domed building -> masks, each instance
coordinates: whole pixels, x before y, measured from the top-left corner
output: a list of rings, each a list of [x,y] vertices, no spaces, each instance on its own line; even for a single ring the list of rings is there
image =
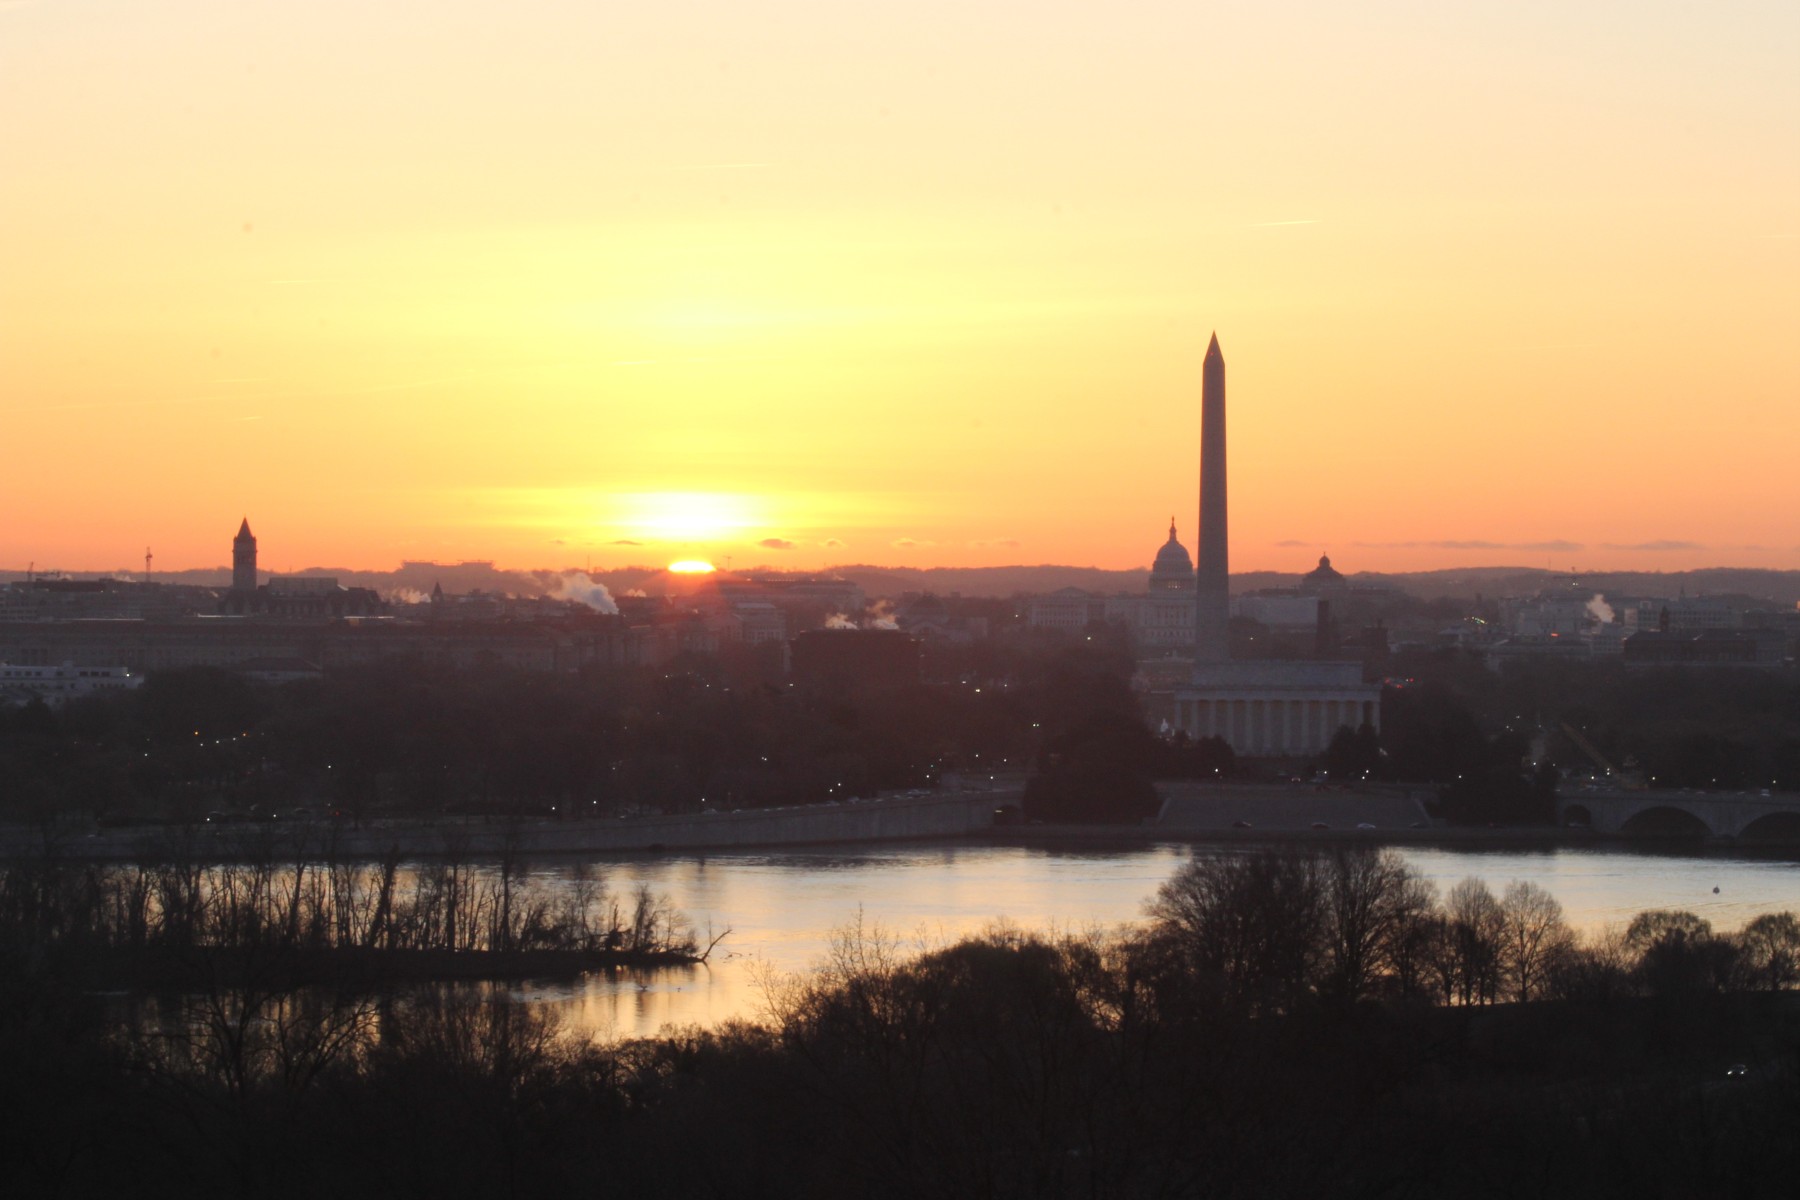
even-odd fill
[[[1136,631],[1140,653],[1161,655],[1173,650],[1188,650],[1193,646],[1195,614],[1195,569],[1188,551],[1178,540],[1175,522],[1172,516],[1167,541],[1160,547],[1153,562],[1147,594],[1137,612]]]
[[[1171,517],[1168,538],[1155,554],[1146,592],[1103,595],[1071,587],[1034,597],[1026,621],[1033,628],[1056,629],[1071,633],[1079,632],[1098,619],[1126,626],[1132,633],[1139,659],[1186,659],[1194,643],[1196,569],[1188,551],[1178,539],[1175,523]]]
[[[1317,567],[1303,576],[1299,585],[1299,594],[1307,596],[1330,595],[1350,591],[1350,586],[1346,577],[1332,567],[1329,556],[1322,554]]]
[[[1175,519],[1171,517],[1168,540],[1159,549],[1152,565],[1150,587],[1151,592],[1178,590],[1192,592],[1194,587],[1194,566],[1188,551],[1178,540]]]

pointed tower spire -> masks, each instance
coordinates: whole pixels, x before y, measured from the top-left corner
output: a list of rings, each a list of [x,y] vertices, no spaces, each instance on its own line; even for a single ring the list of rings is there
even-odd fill
[[[1177,530],[1175,517],[1171,514],[1169,529],[1169,541],[1172,543],[1177,541]]]
[[[248,525],[247,516],[241,522],[240,529],[233,541],[233,576],[231,588],[235,592],[255,592],[257,584],[257,542]]]
[[[1222,662],[1229,659],[1229,585],[1226,454],[1225,366],[1215,331],[1211,339],[1203,365],[1199,527],[1196,560],[1196,617],[1194,654],[1196,663]]]

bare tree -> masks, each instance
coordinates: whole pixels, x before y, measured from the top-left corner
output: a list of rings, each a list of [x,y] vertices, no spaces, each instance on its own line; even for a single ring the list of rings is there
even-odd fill
[[[1794,912],[1765,913],[1751,920],[1738,935],[1746,972],[1752,985],[1771,991],[1785,989],[1800,981],[1800,919]]]
[[[1395,906],[1393,932],[1387,948],[1389,976],[1393,988],[1403,996],[1419,996],[1429,991],[1442,996],[1443,989],[1435,984],[1431,968],[1432,946],[1442,938],[1443,921],[1435,884],[1409,872]]]
[[[1636,957],[1635,974],[1641,986],[1656,996],[1726,990],[1736,983],[1741,961],[1739,943],[1715,935],[1710,922],[1689,911],[1654,910],[1637,914],[1626,929],[1625,943]]]
[[[1623,929],[1612,927],[1571,946],[1552,961],[1545,982],[1546,994],[1558,999],[1606,1002],[1616,1001],[1632,991],[1631,971],[1634,956],[1627,946]]]
[[[1548,891],[1530,881],[1512,881],[1499,902],[1498,968],[1508,996],[1520,1002],[1536,999],[1543,989],[1551,964],[1573,944],[1573,938],[1564,920],[1562,906]]]
[[[1326,859],[1323,872],[1325,956],[1323,989],[1339,999],[1352,1003],[1367,993],[1378,975],[1389,970],[1414,898],[1410,886],[1414,877],[1397,852],[1361,845],[1339,848]]]
[[[1286,1011],[1317,982],[1326,906],[1320,859],[1314,855],[1275,849],[1249,854],[1192,859],[1164,883],[1148,906],[1155,934],[1167,940],[1202,984],[1209,984],[1228,1006],[1261,1012]]]
[[[1471,877],[1460,882],[1451,889],[1446,900],[1448,974],[1446,991],[1453,1000],[1463,1004],[1492,1003],[1496,997],[1499,980],[1498,964],[1503,918],[1500,905],[1483,880]]]
[[[1712,937],[1713,930],[1710,922],[1690,911],[1666,910],[1646,910],[1635,915],[1627,927],[1625,937],[1628,948],[1640,956],[1660,944],[1682,943],[1687,944],[1702,942]]]

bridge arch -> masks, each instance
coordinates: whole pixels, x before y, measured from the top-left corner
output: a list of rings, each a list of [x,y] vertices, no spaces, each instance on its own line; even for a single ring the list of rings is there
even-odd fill
[[[1683,838],[1711,836],[1714,832],[1704,820],[1683,808],[1672,805],[1653,805],[1636,812],[1621,823],[1619,832],[1625,836]]]
[[[1584,805],[1571,803],[1564,806],[1562,813],[1562,822],[1566,827],[1589,828],[1593,826],[1593,813]]]
[[[1800,844],[1800,810],[1771,812],[1759,816],[1745,825],[1738,835],[1739,842],[1765,842],[1785,844]]]

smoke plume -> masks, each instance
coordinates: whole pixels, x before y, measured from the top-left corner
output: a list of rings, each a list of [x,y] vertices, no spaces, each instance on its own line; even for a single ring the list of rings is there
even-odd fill
[[[618,615],[618,608],[606,586],[593,580],[584,572],[575,572],[564,576],[550,594],[553,599],[577,602],[604,614]]]
[[[898,630],[899,626],[893,615],[893,606],[891,601],[883,599],[879,601],[871,608],[869,617],[865,626],[870,629]]]

